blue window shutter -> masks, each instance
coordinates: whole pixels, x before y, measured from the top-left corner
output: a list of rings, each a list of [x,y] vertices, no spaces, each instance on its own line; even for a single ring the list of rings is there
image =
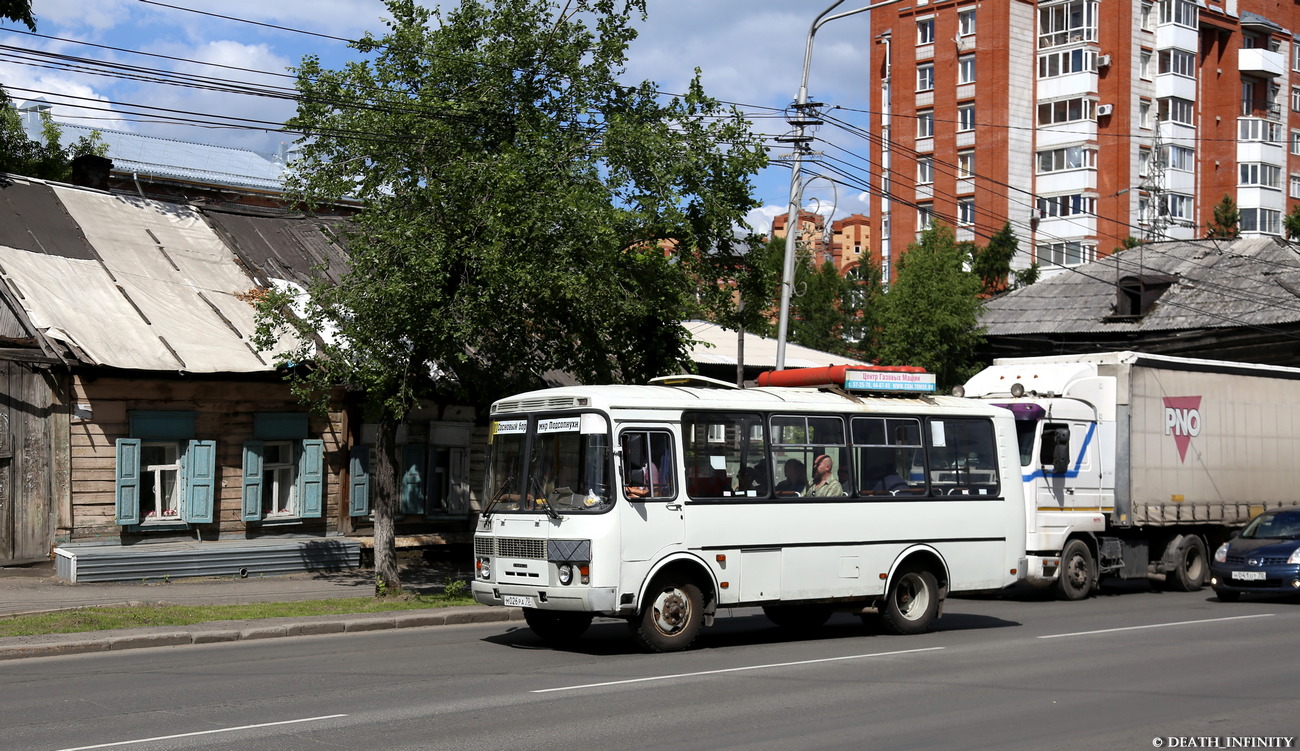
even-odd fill
[[[242,476],[242,510],[241,517],[243,521],[259,521],[262,516],[263,475],[264,457],[263,449],[265,445],[260,441],[249,441],[244,443],[243,449]]]
[[[302,440],[302,452],[299,463],[298,493],[299,515],[305,518],[316,518],[322,516],[323,506],[324,474],[324,441],[318,439]]]
[[[400,514],[422,515],[425,510],[425,481],[428,447],[423,444],[408,444],[404,447],[403,456],[401,485]]]
[[[370,478],[368,469],[369,457],[369,446],[353,446],[350,452],[349,471],[349,515],[354,517],[367,516],[370,512],[370,505],[369,492]]]
[[[182,510],[183,520],[190,523],[211,523],[214,517],[215,475],[216,470],[215,441],[209,440],[194,440],[189,442],[185,460],[185,495]]]
[[[139,500],[140,483],[139,468],[141,441],[137,439],[116,439],[115,491],[116,523],[120,525],[134,525],[140,523]]]

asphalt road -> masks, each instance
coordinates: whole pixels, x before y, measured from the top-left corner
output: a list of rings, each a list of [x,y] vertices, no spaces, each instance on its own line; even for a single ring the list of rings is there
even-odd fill
[[[1132,591],[1078,603],[988,599],[950,599],[939,632],[903,638],[872,633],[855,618],[839,614],[818,634],[789,638],[752,610],[721,617],[690,652],[662,655],[639,654],[619,622],[598,622],[575,650],[545,648],[522,624],[485,624],[24,660],[0,665],[0,747],[7,749],[489,749],[925,749],[1149,749],[1209,737],[1224,747],[1238,739],[1298,736],[1300,724],[1300,603],[1283,601],[1216,602],[1211,593]]]

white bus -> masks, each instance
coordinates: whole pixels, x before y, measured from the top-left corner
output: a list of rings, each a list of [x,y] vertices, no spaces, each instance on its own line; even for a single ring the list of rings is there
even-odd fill
[[[1024,576],[1025,522],[1015,425],[1010,412],[971,400],[912,393],[857,397],[843,390],[842,367],[832,389],[776,387],[744,388],[696,377],[656,379],[651,385],[572,387],[535,391],[499,401],[492,406],[485,502],[474,538],[474,598],[482,604],[521,607],[529,627],[543,639],[557,644],[581,636],[596,615],[626,619],[639,643],[652,651],[684,650],[720,608],[760,606],[777,626],[799,629],[820,627],[835,610],[878,619],[894,634],[929,630],[949,593],[1001,590]]]

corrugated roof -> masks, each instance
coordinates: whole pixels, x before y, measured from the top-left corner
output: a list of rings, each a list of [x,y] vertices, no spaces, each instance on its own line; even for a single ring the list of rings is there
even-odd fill
[[[1023,334],[1148,332],[1272,325],[1300,321],[1300,253],[1295,245],[1271,237],[1246,237],[1234,241],[1216,240],[1178,241],[1146,244],[1069,270],[984,303],[980,321],[990,336]],[[1128,319],[1115,318],[1119,282],[1126,277],[1163,277],[1173,277],[1173,282],[1145,315]]]
[[[44,211],[50,227],[71,221],[94,251],[89,257],[29,250],[11,245],[0,246],[0,261],[6,281],[36,328],[49,338],[66,343],[85,363],[128,369],[200,372],[251,372],[272,370],[272,364],[253,351],[250,340],[255,330],[255,308],[239,298],[256,285],[197,211],[188,207],[54,184],[44,186],[14,177],[14,185],[40,186],[50,191],[19,191],[27,198],[46,200]],[[15,219],[12,204],[0,203],[0,225]],[[39,238],[45,225],[28,215],[25,219]],[[52,193],[58,206],[47,201]]]
[[[691,346],[690,357],[694,362],[702,364],[737,365],[738,356],[738,333],[712,323],[703,321],[687,321],[682,324],[694,339],[702,343]],[[790,368],[809,367],[818,367],[843,364],[864,365],[868,363],[838,355],[823,352],[787,342],[785,366]],[[775,367],[777,340],[745,333],[744,366],[770,369]]]
[[[254,212],[204,207],[202,212],[232,246],[236,253],[247,266],[267,279],[279,279],[291,281],[305,288],[318,277],[337,283],[348,267],[346,253],[333,241],[333,233],[342,231],[344,220],[338,217],[314,217],[258,214]]]

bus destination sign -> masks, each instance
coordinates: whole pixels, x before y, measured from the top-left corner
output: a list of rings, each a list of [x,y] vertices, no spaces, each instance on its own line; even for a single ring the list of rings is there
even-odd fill
[[[936,378],[934,374],[921,372],[895,372],[876,370],[861,370],[847,369],[844,375],[844,389],[851,391],[885,392],[900,393],[932,393],[936,391]]]

